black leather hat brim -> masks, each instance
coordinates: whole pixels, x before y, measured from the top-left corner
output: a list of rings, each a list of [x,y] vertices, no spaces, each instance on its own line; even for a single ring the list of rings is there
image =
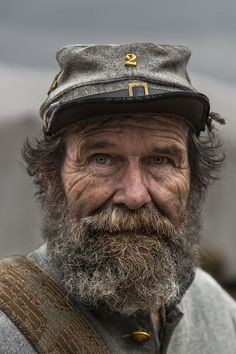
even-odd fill
[[[61,102],[46,118],[48,121],[48,129],[47,134],[54,134],[58,132],[62,129],[86,118],[108,115],[135,113],[155,113],[180,117],[189,122],[197,133],[205,129],[205,122],[209,114],[210,105],[209,104],[209,99],[201,93],[185,91],[178,91],[176,92],[164,92],[152,95],[128,97],[118,96],[114,96],[106,94],[100,95],[96,95],[64,103]]]

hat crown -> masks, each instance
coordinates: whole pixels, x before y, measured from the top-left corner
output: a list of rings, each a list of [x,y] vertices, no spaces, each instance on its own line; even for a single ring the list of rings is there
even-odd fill
[[[177,88],[194,90],[189,79],[186,68],[191,53],[189,49],[182,46],[162,45],[158,45],[151,43],[137,43],[133,44],[124,44],[90,45],[87,46],[78,44],[66,46],[58,50],[56,55],[61,71],[57,79],[57,86],[49,95],[46,101],[42,106],[50,102],[56,97],[63,95],[66,91],[76,87],[95,84],[125,80],[142,80],[164,86],[171,86]],[[134,54],[137,59],[137,67],[129,67],[125,66],[125,58],[128,53]]]
[[[117,102],[117,97],[120,97],[119,102],[123,102],[121,96],[126,97],[129,86],[139,84],[140,88],[135,90],[139,96],[143,91],[146,96],[156,94],[156,95],[174,92],[198,93],[192,86],[187,71],[187,66],[191,53],[189,49],[183,46],[173,45],[159,45],[151,43],[131,43],[129,44],[102,44],[86,45],[80,44],[70,45],[62,48],[57,51],[57,60],[60,67],[60,71],[55,78],[49,90],[48,96],[42,105],[40,110],[41,116],[46,121],[46,132],[50,130],[56,121],[53,117],[55,112],[60,109],[64,109],[68,104],[81,105],[85,100],[97,98],[103,96],[105,102],[109,101],[108,97],[114,97],[113,102]],[[108,105],[101,109],[103,114],[110,113],[105,110]],[[129,96],[133,94],[133,89],[129,92]],[[78,119],[83,119],[81,115]],[[119,110],[122,111],[121,105]]]
[[[139,79],[142,78],[160,83],[164,83],[189,87],[189,79],[186,70],[186,66],[191,53],[187,48],[180,46],[157,45],[150,43],[136,43],[138,44],[114,45],[100,45],[82,46],[76,45],[64,47],[57,52],[57,59],[63,73],[61,77],[61,83],[66,83],[67,80],[75,79],[75,75],[81,84],[84,84],[97,81],[110,80],[117,80],[129,77],[132,79],[136,77]],[[125,56],[130,53],[134,54],[137,58],[137,66],[132,68],[124,66],[124,62]]]

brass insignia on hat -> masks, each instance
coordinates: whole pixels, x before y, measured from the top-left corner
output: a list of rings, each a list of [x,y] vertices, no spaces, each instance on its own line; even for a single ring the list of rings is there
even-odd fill
[[[60,73],[57,73],[51,85],[50,86],[47,94],[49,95],[51,92],[57,88],[58,81],[59,75],[60,75],[62,71],[58,72]]]
[[[137,56],[134,54],[130,53],[126,55],[125,58],[125,66],[130,67],[136,67],[137,65]]]
[[[44,133],[47,133],[48,131],[48,123],[45,119],[43,123],[43,128],[42,128]]]
[[[128,83],[128,92],[129,96],[137,96],[137,94],[135,94],[133,89],[136,88],[142,89],[142,91],[139,90],[140,93],[141,91],[141,95],[139,92],[139,96],[142,96],[149,95],[149,91],[148,84],[144,82],[130,82],[132,83]]]

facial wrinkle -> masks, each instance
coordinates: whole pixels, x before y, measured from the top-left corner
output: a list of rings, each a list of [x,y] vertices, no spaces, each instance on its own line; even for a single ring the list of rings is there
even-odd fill
[[[147,126],[147,124],[159,123],[160,122],[164,124],[162,125],[172,126],[176,127],[178,130],[180,124],[183,126],[189,127],[188,123],[185,120],[178,117],[166,117],[155,115],[151,115],[143,113],[139,113],[141,114],[136,114],[132,116],[116,116],[112,117],[103,124],[103,125],[99,124],[99,126],[103,129],[105,125],[110,126],[108,125],[120,126],[124,123],[125,124],[132,124],[133,121],[138,127],[141,120],[145,119],[145,126]],[[147,129],[153,129],[151,128],[147,127],[149,128]],[[129,123],[126,122],[131,122]]]
[[[153,130],[153,125],[152,127],[148,127],[148,126],[152,121],[157,122],[161,122],[164,127],[170,129],[173,127],[176,130],[183,130],[179,126],[180,121],[177,117],[176,121],[179,123],[175,125],[174,118],[171,118],[166,121],[166,118],[162,119],[158,118],[159,119],[153,119],[149,117],[147,117],[145,125],[143,124],[139,124],[139,120],[134,118],[128,118],[120,120],[118,120],[117,117],[112,120],[110,120],[108,124],[105,125],[105,124],[101,126],[101,124],[97,123],[98,126],[93,127],[89,126],[90,127],[86,126],[86,127],[77,133],[81,134],[80,133],[86,134],[86,130],[91,132],[92,133],[97,130],[101,130],[104,131],[109,130],[109,126],[110,124],[110,128],[119,129],[123,126],[131,127],[131,129],[134,125],[135,127],[143,129],[144,128],[151,131]],[[188,127],[185,121],[181,122],[183,126]],[[140,117],[141,118],[145,118],[145,115]],[[158,130],[160,126],[162,125],[158,125]],[[132,121],[130,122],[128,124],[128,121]],[[133,120],[133,125],[132,123]]]

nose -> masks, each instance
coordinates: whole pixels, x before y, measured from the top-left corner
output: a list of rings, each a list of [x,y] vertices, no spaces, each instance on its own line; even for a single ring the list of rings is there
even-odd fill
[[[149,193],[148,189],[145,183],[144,178],[143,172],[138,164],[139,163],[133,163],[126,167],[124,172],[118,182],[116,189],[116,191],[113,196],[113,205],[117,205],[117,204],[125,206],[132,210],[138,209],[146,205],[151,203],[151,197]]]

